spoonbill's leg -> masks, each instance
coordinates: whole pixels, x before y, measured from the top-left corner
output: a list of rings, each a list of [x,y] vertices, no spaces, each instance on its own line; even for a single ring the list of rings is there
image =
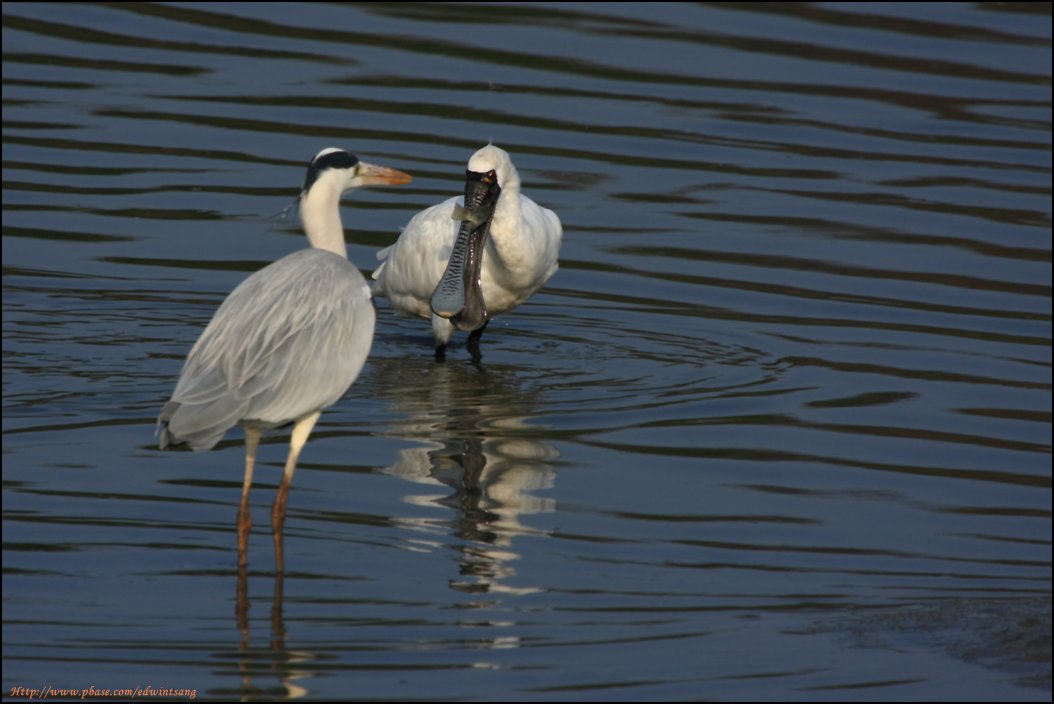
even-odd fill
[[[470,333],[467,341],[466,346],[471,356],[473,361],[479,361],[482,357],[479,346],[480,339],[488,324],[490,323],[488,319],[483,325]]]

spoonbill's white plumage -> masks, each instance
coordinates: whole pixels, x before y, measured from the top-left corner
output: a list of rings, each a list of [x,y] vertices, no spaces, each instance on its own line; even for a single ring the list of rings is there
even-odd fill
[[[369,352],[374,330],[375,314],[368,285],[356,267],[348,261],[338,200],[344,192],[366,185],[408,183],[411,177],[397,170],[366,164],[345,151],[328,147],[310,162],[299,202],[300,217],[311,247],[288,255],[250,276],[227,297],[188,355],[172,397],[159,415],[161,449],[185,443],[195,450],[210,450],[232,426],[241,423],[245,429],[246,463],[238,521],[239,565],[246,563],[248,533],[251,523],[249,500],[254,460],[262,431],[292,423],[290,450],[272,512],[277,568],[282,571],[281,534],[287,496],[299,454],[322,410],[336,402],[354,382]]]
[[[521,193],[521,179],[507,152],[490,144],[474,153],[467,164],[466,195],[452,198],[414,215],[395,243],[377,254],[382,263],[373,273],[375,294],[387,297],[395,311],[431,320],[436,343],[436,357],[442,359],[446,344],[456,328],[470,331],[469,348],[478,358],[478,340],[489,319],[519,306],[542,287],[558,269],[558,253],[563,232],[558,216]],[[469,306],[464,310],[455,310],[460,298]],[[483,309],[470,312],[474,300]],[[459,279],[463,281],[463,290],[457,285]]]

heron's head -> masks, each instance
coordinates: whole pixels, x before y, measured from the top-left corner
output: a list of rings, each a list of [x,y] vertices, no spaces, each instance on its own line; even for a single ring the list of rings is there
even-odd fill
[[[346,151],[334,148],[327,148],[318,153],[309,164],[301,193],[296,202],[305,233],[313,247],[327,250],[346,257],[346,248],[339,209],[339,200],[343,193],[361,186],[378,184],[391,185],[403,184],[412,181],[410,176],[398,170],[365,163]]]
[[[409,174],[390,168],[371,164],[361,161],[354,155],[340,149],[331,147],[321,150],[309,164],[301,194],[301,200],[318,189],[334,191],[338,194],[363,186],[378,185],[398,185],[411,182]]]

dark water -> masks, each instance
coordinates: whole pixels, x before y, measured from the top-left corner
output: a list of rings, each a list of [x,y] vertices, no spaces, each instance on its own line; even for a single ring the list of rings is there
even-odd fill
[[[3,688],[194,689],[200,698],[661,699],[1050,699],[1051,547],[1051,17],[1049,4],[767,5],[55,5],[6,3],[3,10]],[[458,191],[467,156],[491,139],[514,155],[529,195],[559,213],[566,229],[559,274],[530,303],[490,325],[478,367],[461,347],[433,363],[427,323],[393,317],[382,300],[373,354],[357,384],[321,421],[303,456],[290,498],[284,580],[274,575],[267,515],[287,446],[279,433],[260,452],[248,573],[237,572],[234,525],[243,459],[240,431],[205,455],[157,451],[154,418],[173,388],[183,357],[223,297],[249,273],[305,244],[295,220],[269,220],[296,195],[307,160],[331,144],[414,174],[410,187],[357,191],[344,209],[350,256],[366,273],[411,214]]]

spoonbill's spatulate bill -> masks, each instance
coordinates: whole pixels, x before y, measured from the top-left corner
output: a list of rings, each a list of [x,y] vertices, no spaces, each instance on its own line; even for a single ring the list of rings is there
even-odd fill
[[[491,144],[475,152],[468,163],[464,196],[454,197],[418,213],[408,224],[394,244],[377,254],[382,263],[373,274],[375,294],[386,296],[396,311],[432,320],[437,359],[443,358],[448,340],[456,329],[470,331],[469,348],[475,358],[479,357],[478,340],[490,319],[522,304],[548,281],[558,268],[558,254],[562,236],[561,222],[553,211],[541,207],[520,192],[521,180],[507,152]]]
[[[341,194],[361,186],[408,183],[411,177],[401,171],[365,163],[343,150],[328,147],[310,162],[299,201],[300,218],[311,247],[288,255],[250,276],[227,297],[189,354],[171,398],[159,415],[161,449],[184,443],[195,450],[210,450],[232,426],[241,423],[245,430],[246,463],[238,521],[239,565],[246,564],[248,534],[251,523],[249,500],[254,460],[262,431],[292,423],[291,445],[282,480],[272,510],[277,570],[283,571],[281,533],[288,493],[299,454],[322,410],[336,402],[357,378],[370,349],[376,319],[368,285],[356,267],[348,261],[339,208]]]

